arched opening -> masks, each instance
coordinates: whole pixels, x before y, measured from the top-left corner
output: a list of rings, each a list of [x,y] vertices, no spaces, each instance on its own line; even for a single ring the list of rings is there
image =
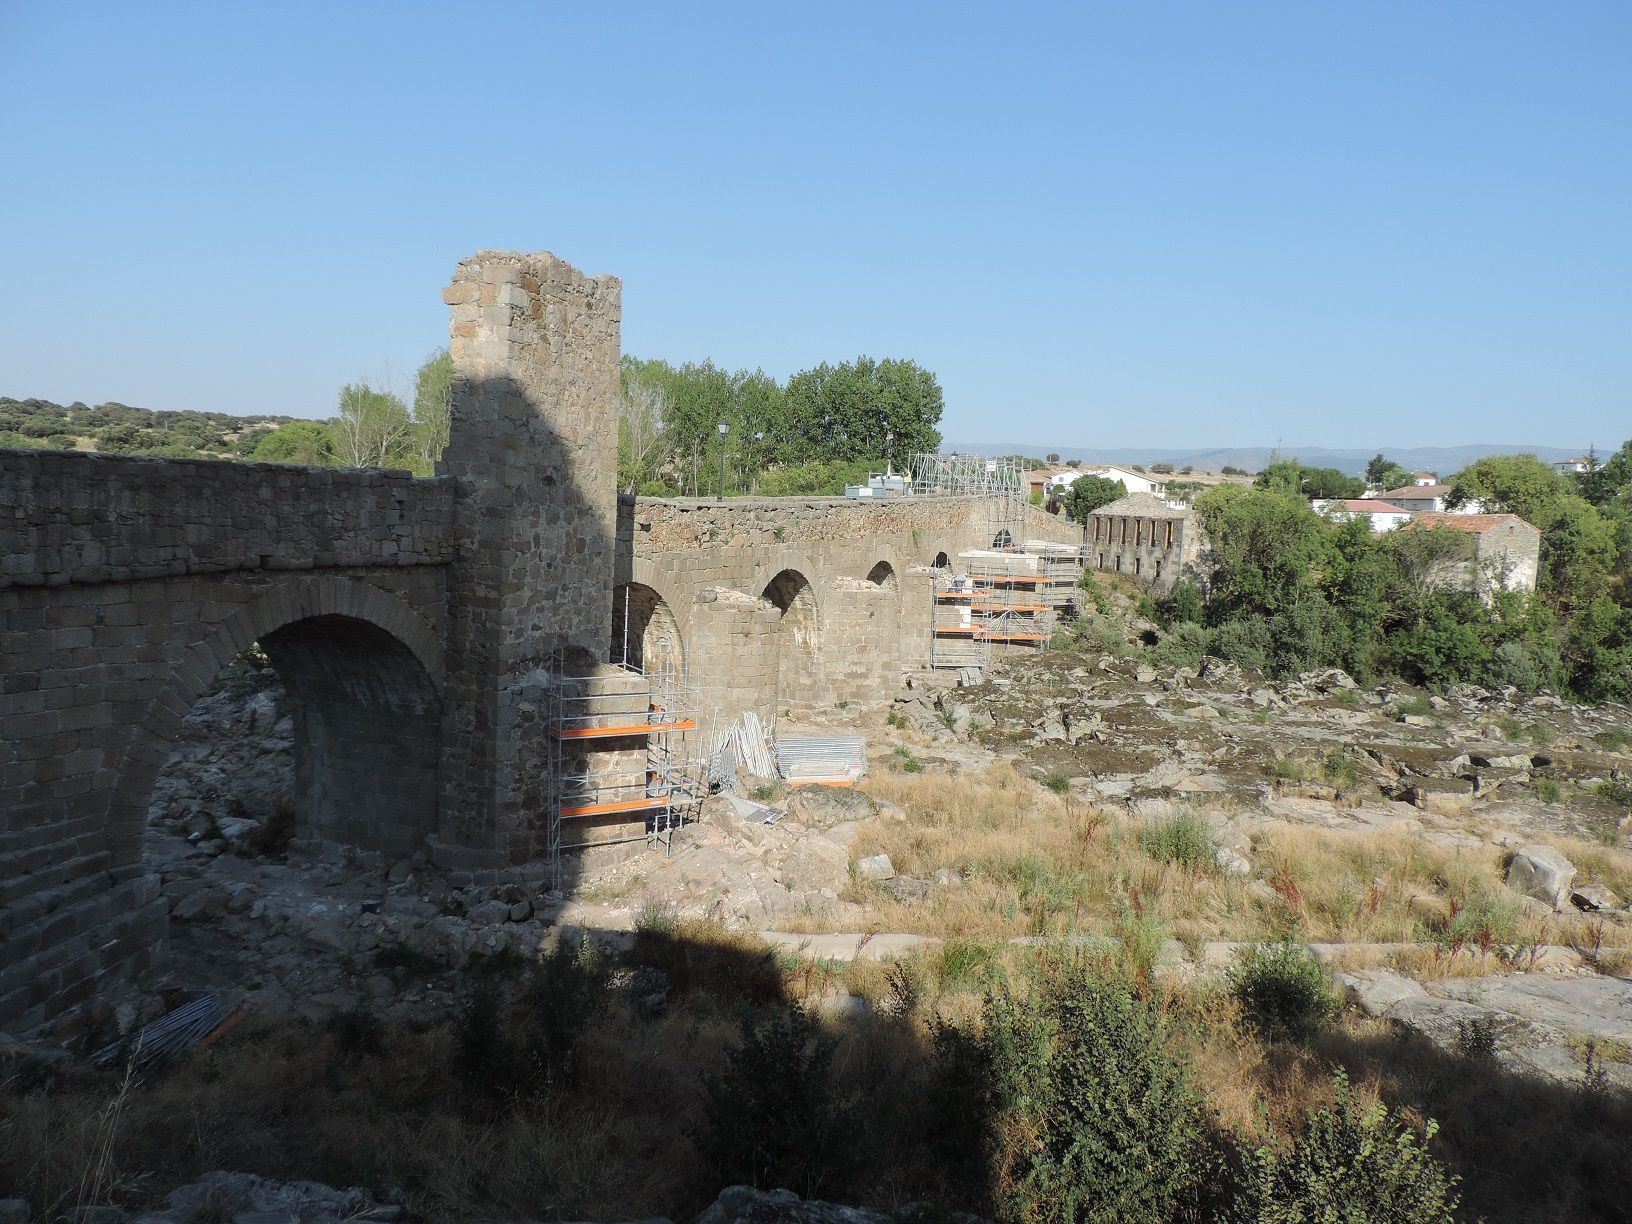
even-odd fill
[[[684,645],[677,622],[668,604],[653,587],[631,582],[617,586],[613,594],[613,617],[609,658],[615,664],[622,664],[652,675],[667,675],[681,680],[685,671]]]
[[[899,588],[894,568],[888,561],[879,560],[867,574],[867,580],[874,585],[889,591],[895,591]]]
[[[412,855],[437,828],[441,703],[434,682],[413,650],[392,634],[367,621],[342,615],[320,615],[294,621],[261,636],[257,646],[227,665],[181,723],[171,753],[149,793],[148,822],[153,831],[213,841],[242,852],[276,852],[291,836],[352,845],[397,859]]]
[[[998,530],[993,539],[991,547],[995,549],[1007,549],[1013,547],[1013,537],[1006,527]]]
[[[818,661],[818,611],[814,592],[807,578],[799,571],[788,569],[776,574],[761,592],[761,598],[779,611],[776,651],[777,681],[776,693],[779,705],[790,706],[817,701]]]
[[[936,555],[932,564],[934,568],[938,569],[945,570],[950,568],[950,560],[948,554],[944,551],[940,551]]]

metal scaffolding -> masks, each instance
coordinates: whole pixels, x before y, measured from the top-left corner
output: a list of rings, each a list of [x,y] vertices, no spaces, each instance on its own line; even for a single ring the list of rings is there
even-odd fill
[[[932,584],[930,663],[931,668],[982,668],[990,664],[993,644],[1046,649],[1060,620],[1071,615],[1073,593],[1081,572],[1082,554],[1078,547],[1046,541],[1027,541],[1022,547],[967,550],[956,559],[956,576],[937,575]]]
[[[647,674],[637,668],[613,663],[581,676],[553,676],[548,726],[551,751],[548,823],[548,851],[553,873],[559,886],[563,853],[642,840],[669,847],[673,834],[693,815],[707,792],[703,747],[708,740],[699,724],[697,696],[672,673]]]
[[[985,537],[993,548],[1014,548],[1023,537],[1024,513],[1028,492],[1026,473],[1019,460],[1012,457],[992,458],[975,455],[928,453],[915,453],[910,458],[913,495],[955,496],[981,499]]]

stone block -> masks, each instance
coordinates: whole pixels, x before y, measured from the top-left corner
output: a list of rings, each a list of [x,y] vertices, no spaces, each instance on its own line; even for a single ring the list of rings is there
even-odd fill
[[[1569,896],[1576,868],[1558,851],[1546,845],[1532,844],[1520,848],[1514,855],[1509,865],[1506,880],[1508,885],[1520,893],[1549,905],[1555,910],[1561,909]]]

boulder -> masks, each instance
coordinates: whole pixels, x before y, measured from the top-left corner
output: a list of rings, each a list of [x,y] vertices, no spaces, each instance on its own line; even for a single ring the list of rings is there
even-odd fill
[[[888,854],[878,854],[856,860],[856,876],[862,880],[881,881],[893,879],[897,874]]]
[[[733,1186],[722,1190],[717,1199],[697,1217],[696,1224],[890,1224],[890,1217],[872,1210],[811,1200],[806,1202],[789,1190],[762,1191],[744,1186]]]
[[[787,851],[782,860],[779,877],[785,888],[791,892],[817,892],[825,889],[837,892],[849,883],[849,856],[843,848],[824,839],[803,838]]]
[[[1425,997],[1427,992],[1415,981],[1390,970],[1372,970],[1338,974],[1338,979],[1350,1001],[1372,1018],[1384,1016],[1396,1005],[1407,1000]]]
[[[1588,883],[1574,887],[1570,894],[1570,901],[1579,909],[1590,912],[1618,909],[1620,902],[1616,894],[1605,885],[1597,883]]]
[[[1508,869],[1507,884],[1520,893],[1548,904],[1556,910],[1562,908],[1569,895],[1576,869],[1558,850],[1546,845],[1532,844],[1521,847],[1514,855]]]
[[[936,870],[933,880],[934,885],[940,887],[954,886],[962,883],[962,876],[956,869],[943,867]]]
[[[811,785],[796,788],[785,804],[789,815],[804,824],[821,827],[844,822],[865,820],[875,815],[877,810],[875,803],[866,793],[850,788]]]
[[[1253,868],[1250,860],[1235,850],[1228,847],[1220,847],[1215,853],[1215,861],[1218,868],[1223,874],[1239,877],[1251,876]]]

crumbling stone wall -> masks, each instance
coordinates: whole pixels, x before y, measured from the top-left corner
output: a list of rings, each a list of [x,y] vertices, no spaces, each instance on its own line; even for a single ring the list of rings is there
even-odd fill
[[[621,306],[621,284],[612,277],[590,278],[552,255],[484,251],[461,263],[443,298],[451,306],[452,430],[442,467],[457,481],[456,514],[466,542],[452,579],[449,715],[444,731],[443,808],[456,815],[457,828],[439,849],[445,862],[476,867],[497,862],[523,862],[542,854],[548,778],[543,714],[530,687],[539,673],[555,668],[583,672],[608,660],[617,513],[616,475]]]
[[[1084,539],[1087,567],[1132,578],[1156,593],[1166,596],[1183,578],[1195,576],[1200,556],[1202,533],[1193,509],[1169,507],[1164,500],[1145,494],[1130,494],[1090,513]]]

